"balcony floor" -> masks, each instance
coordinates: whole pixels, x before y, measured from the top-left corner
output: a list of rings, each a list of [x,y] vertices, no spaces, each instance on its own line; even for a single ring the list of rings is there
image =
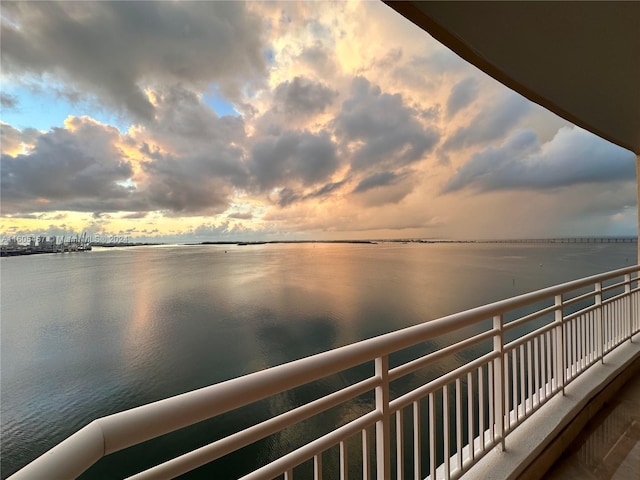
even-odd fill
[[[635,374],[587,425],[568,449],[544,476],[545,480],[570,480],[574,479],[585,480],[600,479],[640,480],[640,375]]]

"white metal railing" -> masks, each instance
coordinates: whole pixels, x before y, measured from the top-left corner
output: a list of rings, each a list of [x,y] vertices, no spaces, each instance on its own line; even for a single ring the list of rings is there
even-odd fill
[[[175,477],[294,426],[356,401],[359,408],[350,409],[351,416],[328,433],[316,436],[244,476],[245,480],[280,478],[291,480],[298,469],[305,468],[318,480],[323,477],[346,479],[351,471],[364,479],[417,478],[458,478],[494,446],[502,444],[509,433],[596,362],[603,361],[605,355],[640,331],[638,273],[640,266],[634,266],[529,293],[431,321],[95,420],[9,478],[75,478],[105,455],[317,381],[364,366],[372,369],[365,377],[322,396],[130,477],[138,479]]]

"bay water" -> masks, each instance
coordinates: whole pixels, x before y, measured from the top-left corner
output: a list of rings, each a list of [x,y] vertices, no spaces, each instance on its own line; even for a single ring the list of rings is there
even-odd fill
[[[637,245],[629,243],[573,244],[495,244],[469,243],[431,244],[382,242],[374,244],[314,243],[245,245],[154,246],[100,249],[89,252],[2,258],[0,264],[1,475],[5,478],[96,418],[463,310],[566,281],[635,264]],[[212,440],[244,423],[273,414],[268,406],[257,404],[241,415],[230,414],[148,444],[104,458],[83,476],[87,478],[120,478]],[[273,454],[274,444],[261,444],[223,461],[195,471],[188,478],[235,478]]]

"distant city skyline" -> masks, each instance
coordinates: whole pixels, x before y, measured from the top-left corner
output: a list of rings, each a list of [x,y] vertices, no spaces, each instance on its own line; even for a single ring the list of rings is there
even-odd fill
[[[417,238],[477,239],[637,235],[635,155],[575,126],[513,92],[465,62],[383,3],[201,2],[1,2],[2,91],[0,96],[2,145],[2,236],[57,235],[113,235],[143,242]]]

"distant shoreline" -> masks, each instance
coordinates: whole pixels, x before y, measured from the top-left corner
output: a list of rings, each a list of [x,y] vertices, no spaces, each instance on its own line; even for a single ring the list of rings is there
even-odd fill
[[[365,240],[282,240],[260,241],[207,241],[191,243],[174,244],[178,246],[196,246],[209,245],[232,246],[250,246],[276,244],[355,244],[372,245],[384,243],[412,244],[610,244],[627,243],[631,244],[639,242],[637,237],[567,237],[563,238],[523,239],[465,240],[427,239],[387,239]],[[9,248],[2,246],[0,252],[0,257],[6,257],[61,253],[84,253],[85,251],[70,252],[40,251],[27,248]],[[130,242],[126,243],[91,243],[91,247],[106,248],[121,248],[145,246],[153,246],[172,245],[165,243],[137,242]]]
[[[236,245],[241,246],[271,244],[345,244],[364,244],[397,243],[406,244],[410,243],[431,244],[466,244],[470,243],[475,244],[497,243],[512,244],[538,244],[542,243],[546,244],[550,243],[559,244],[591,244],[614,243],[638,243],[638,237],[566,237],[561,238],[521,239],[503,239],[461,240],[439,239],[384,239],[362,240],[283,240],[261,241],[206,241],[195,243],[189,243],[183,245]]]
[[[17,247],[8,247],[4,245],[0,247],[0,257],[30,256],[31,255],[74,253],[83,253],[90,252],[94,247],[103,248],[117,248],[141,246],[151,246],[164,245],[161,243],[145,243],[147,242],[135,243],[129,242],[127,243],[92,243],[86,248],[75,250],[62,249],[58,250],[54,248],[46,249],[40,249],[36,247],[21,245]]]

